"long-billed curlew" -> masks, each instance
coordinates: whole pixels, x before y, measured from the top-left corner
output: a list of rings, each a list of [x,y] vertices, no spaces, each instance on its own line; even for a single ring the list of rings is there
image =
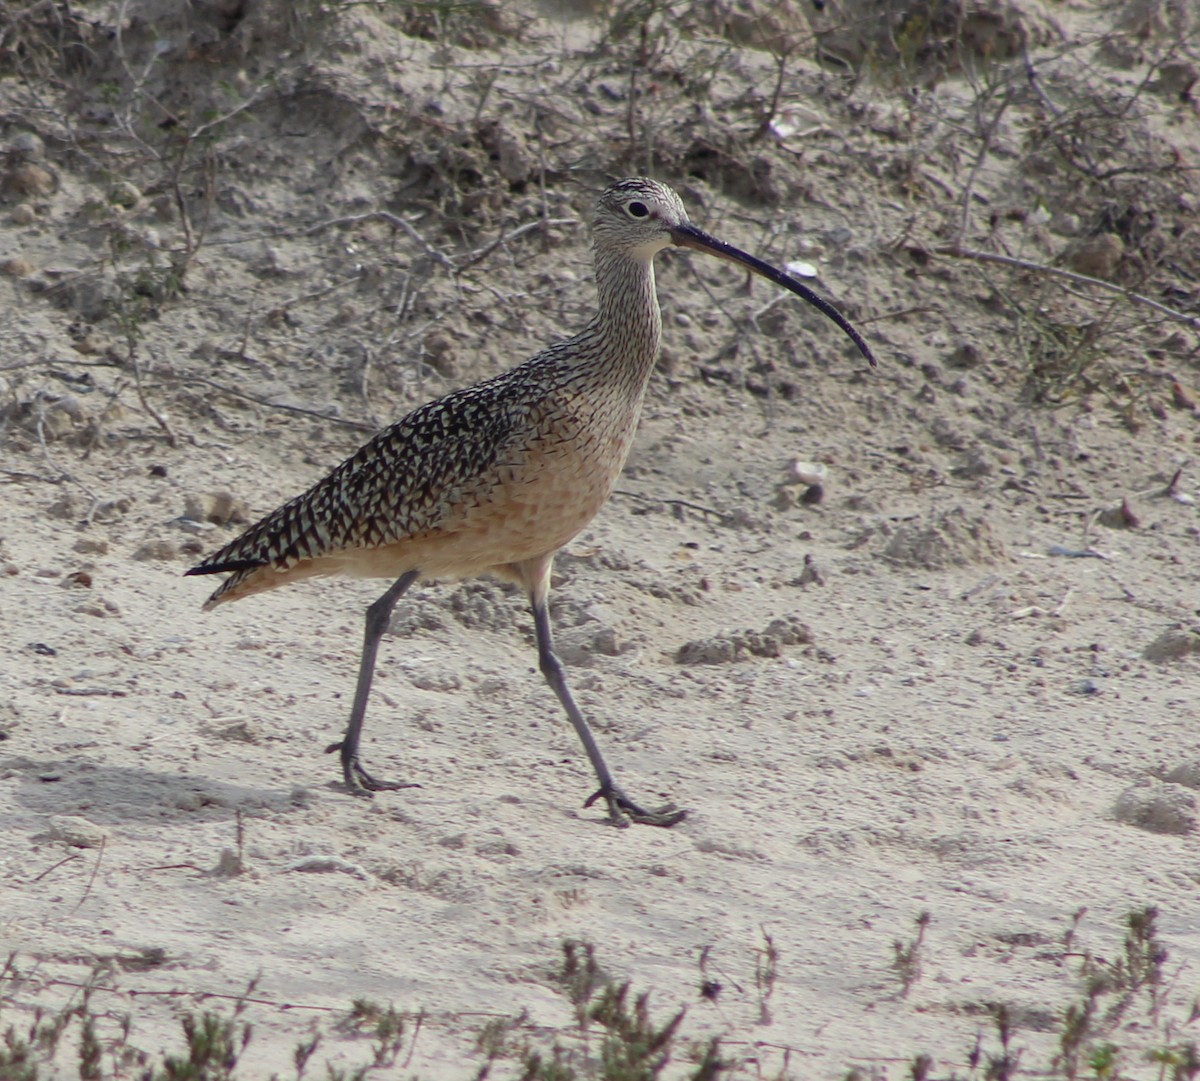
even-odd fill
[[[617,786],[584,717],[573,699],[552,641],[547,602],[553,556],[584,528],[610,497],[631,445],[646,388],[661,342],[661,318],[655,290],[653,256],[673,244],[734,261],[807,299],[840,326],[874,367],[875,361],[865,341],[839,311],[796,279],[692,226],[676,192],[653,180],[632,177],[610,185],[599,199],[593,226],[598,311],[581,333],[552,345],[512,370],[425,404],[382,431],[323,479],[185,573],[195,575],[233,572],[203,605],[207,608],[308,577],[337,574],[395,579],[389,589],[367,609],[363,647],[350,719],[343,739],[327,749],[339,751],[345,783],[356,794],[414,786],[375,779],[359,762],[359,744],[378,648],[396,602],[418,578],[462,578],[486,573],[518,582],[530,596],[540,669],[561,703],[584,746],[601,786],[585,805],[604,798],[613,822],[672,826],[686,815],[672,804],[645,811]]]

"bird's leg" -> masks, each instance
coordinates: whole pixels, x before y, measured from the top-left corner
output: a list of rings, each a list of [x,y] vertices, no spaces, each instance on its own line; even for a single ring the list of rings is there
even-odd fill
[[[600,783],[600,789],[586,801],[585,807],[602,798],[606,801],[613,824],[626,826],[628,818],[636,823],[665,827],[673,826],[684,818],[687,812],[670,804],[648,811],[638,806],[616,785],[588,724],[575,702],[567,684],[562,662],[554,651],[547,604],[544,590],[535,592],[532,603],[540,670],[560,701],[579,737]]]
[[[376,791],[421,787],[416,784],[378,780],[367,772],[360,763],[358,752],[367,703],[369,697],[379,643],[388,626],[395,604],[419,576],[419,572],[414,570],[404,574],[379,598],[367,609],[363,646],[353,705],[349,722],[343,739],[326,748],[326,754],[339,750],[345,783],[354,795],[367,796]]]

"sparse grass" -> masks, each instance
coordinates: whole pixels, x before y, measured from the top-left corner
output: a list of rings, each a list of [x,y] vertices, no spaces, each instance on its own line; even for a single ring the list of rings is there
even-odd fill
[[[921,975],[923,964],[922,950],[927,929],[933,920],[929,911],[923,911],[915,918],[916,930],[915,936],[907,942],[900,939],[894,940],[892,968],[901,982],[901,997],[906,997]]]
[[[771,1024],[770,1000],[774,992],[778,976],[779,952],[774,940],[765,927],[760,927],[764,943],[762,947],[756,951],[755,980],[759,1007],[759,1023],[763,1025]]]
[[[1145,906],[1127,914],[1120,956],[1108,961],[1089,950],[1072,952],[1082,934],[1083,909],[1074,915],[1057,959],[1077,962],[1078,996],[1059,1013],[1056,1031],[1037,1033],[1043,1045],[1049,1035],[1056,1046],[1048,1059],[1021,1068],[1032,1057],[1017,1032],[1020,1012],[1007,1002],[986,1005],[989,1026],[962,1059],[965,1075],[923,1050],[907,1058],[904,1075],[912,1081],[1009,1081],[1028,1074],[1069,1081],[1085,1077],[1105,1081],[1144,1076],[1149,1066],[1157,1081],[1191,1081],[1200,1076],[1200,1051],[1184,1030],[1200,1021],[1200,1003],[1181,1015],[1172,1009],[1165,967],[1170,956],[1157,931],[1157,910]],[[722,1038],[686,1039],[684,1007],[656,1017],[648,992],[635,992],[630,982],[614,980],[600,966],[592,943],[568,938],[549,981],[560,990],[575,1017],[570,1027],[552,1031],[533,1023],[525,1011],[493,1017],[480,1024],[471,1055],[464,1059],[462,1078],[482,1081],[498,1072],[521,1081],[658,1081],[670,1065],[680,1081],[714,1081],[721,1077],[797,1081],[788,1047],[775,1073],[766,1074],[757,1052],[743,1059],[722,1050]],[[240,1081],[252,1081],[240,1062],[255,1033],[248,1010],[270,1005],[251,983],[228,1010],[182,1011],[179,1020],[180,1046],[154,1057],[138,1047],[136,1021],[93,1008],[95,995],[113,990],[113,971],[98,968],[77,995],[57,1010],[35,1009],[27,1021],[9,1020],[30,977],[18,969],[16,957],[9,957],[0,976],[0,1081],[49,1081],[69,1058],[82,1081]],[[361,997],[332,1025],[311,1030],[295,1047],[292,1058],[296,1081],[313,1072],[332,1081],[407,1076],[422,1031],[433,1015],[409,1012]],[[365,1060],[351,1067],[317,1066],[321,1050],[332,1040],[357,1040],[363,1036],[371,1042]],[[756,951],[760,1000],[778,978],[780,955],[772,937],[764,931],[764,947]],[[894,946],[908,973],[918,966],[929,916],[920,914],[912,940]],[[863,1031],[872,1033],[872,1057],[893,1061],[866,1017]],[[857,1081],[883,1076],[875,1066],[858,1066],[844,1075]],[[445,1022],[461,1029],[461,1021],[448,1011]],[[1137,1024],[1125,1024],[1136,1008]]]
[[[1200,1075],[1200,1064],[1195,1041],[1180,1039],[1179,1030],[1200,1020],[1200,1007],[1195,1003],[1183,1018],[1168,1018],[1164,968],[1169,955],[1156,930],[1157,910],[1149,905],[1126,914],[1122,956],[1110,962],[1088,951],[1073,953],[1087,909],[1076,910],[1064,935],[1060,960],[1079,959],[1077,997],[1058,1013],[1054,1051],[1045,1067],[1019,1070],[1027,1049],[1016,1045],[1017,1012],[1006,1002],[987,1005],[995,1032],[995,1050],[981,1031],[966,1058],[971,1081],[1010,1081],[1026,1073],[1071,1081],[1078,1078],[1115,1079],[1128,1077],[1134,1063],[1155,1065],[1158,1081],[1180,1081]],[[933,1060],[925,1054],[913,1059],[911,1075],[915,1081],[932,1076]],[[1123,1023],[1140,1001],[1142,1008],[1137,1024],[1125,1027]],[[1130,1036],[1141,1041],[1137,1046],[1128,1046]]]

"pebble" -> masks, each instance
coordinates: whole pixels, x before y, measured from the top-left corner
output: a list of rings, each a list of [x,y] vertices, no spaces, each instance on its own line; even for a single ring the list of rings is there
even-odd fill
[[[980,348],[973,342],[964,340],[958,344],[950,354],[945,357],[945,362],[948,366],[961,369],[971,369],[979,367],[983,361],[983,357]]]
[[[1125,790],[1116,801],[1114,813],[1117,820],[1150,832],[1172,835],[1183,835],[1194,833],[1197,828],[1197,801],[1191,791],[1182,785],[1170,783],[1144,782]]]
[[[111,185],[107,192],[109,203],[127,209],[131,209],[139,203],[142,197],[141,191],[131,182],[124,180],[119,180]]]
[[[250,520],[248,503],[225,490],[186,496],[184,518],[221,525],[236,523],[248,524]]]
[[[90,615],[97,618],[105,618],[109,616],[120,614],[119,606],[114,602],[102,599],[97,601],[87,601],[75,607],[73,611],[78,614]]]
[[[45,166],[27,161],[12,166],[0,180],[0,193],[6,196],[35,196],[42,197],[55,193],[59,187],[59,181],[56,173]]]
[[[233,849],[225,847],[221,852],[216,865],[212,870],[208,872],[209,876],[223,878],[237,876],[245,872],[244,863]]]
[[[92,508],[92,501],[72,492],[62,496],[47,508],[46,512],[49,517],[65,520],[82,520]],[[114,520],[129,511],[133,504],[133,499],[123,497],[117,500],[103,502],[94,508],[92,515],[94,521],[105,522]]]
[[[1147,89],[1166,97],[1180,101],[1187,101],[1192,95],[1193,89],[1200,78],[1200,68],[1189,60],[1180,59],[1164,62],[1158,66],[1158,77],[1147,84]]]
[[[1119,505],[1103,509],[1098,516],[1098,522],[1108,528],[1119,529],[1137,529],[1140,525],[1140,518],[1127,499],[1123,499]]]
[[[976,564],[987,565],[1005,562],[1009,558],[1007,548],[992,530],[987,520],[981,517],[969,518],[961,506],[923,521],[919,520],[903,523],[896,530],[882,554],[893,563],[933,570]]]
[[[369,881],[371,876],[362,866],[334,857],[318,857],[314,856],[295,861],[284,869],[287,872],[322,873],[345,873],[365,881]]]
[[[792,474],[801,482],[807,485],[815,485],[822,484],[826,479],[828,472],[827,466],[822,463],[799,460],[795,460],[792,465]]]
[[[81,848],[98,848],[107,841],[109,834],[105,829],[80,816],[56,815],[49,819],[48,835],[51,839],[63,842],[72,847]]]
[[[589,667],[594,665],[597,656],[617,656],[621,651],[621,644],[614,628],[598,621],[590,621],[578,626],[565,628],[554,635],[556,651],[565,664],[575,667]]]
[[[441,331],[433,331],[426,336],[423,342],[426,362],[439,374],[449,379],[457,378],[460,371],[458,353],[453,337]]]
[[[1143,650],[1144,659],[1159,663],[1168,663],[1183,659],[1190,655],[1200,652],[1200,632],[1195,628],[1185,628],[1179,624],[1164,631]]]
[[[35,132],[21,132],[12,139],[6,148],[9,155],[14,159],[26,161],[42,161],[45,156],[45,150],[44,141]]]
[[[794,616],[773,619],[762,632],[750,630],[690,641],[681,646],[675,655],[676,662],[685,665],[730,663],[749,655],[765,657],[779,657],[784,646],[813,643],[811,629]]]
[[[825,585],[825,579],[812,554],[807,552],[804,557],[803,569],[797,577],[788,582],[789,586],[804,587],[811,585]]]
[[[213,523],[205,521],[200,521],[187,517],[182,517],[174,520],[173,524],[177,526],[181,531],[194,535],[203,535],[211,532],[217,528]]]
[[[1174,768],[1165,775],[1164,780],[1171,783],[1181,785],[1191,789],[1200,790],[1200,758],[1183,764]]]
[[[131,558],[138,561],[169,561],[177,558],[178,552],[176,547],[172,542],[162,539],[156,539],[144,543],[133,552]]]
[[[1110,233],[1102,233],[1081,241],[1067,252],[1066,260],[1070,268],[1081,274],[1103,280],[1108,280],[1112,278],[1125,252],[1125,244],[1118,235]]]

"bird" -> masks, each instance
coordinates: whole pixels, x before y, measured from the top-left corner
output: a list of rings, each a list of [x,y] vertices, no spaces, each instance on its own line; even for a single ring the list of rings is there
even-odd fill
[[[692,225],[679,195],[664,183],[641,176],[611,182],[598,198],[592,225],[597,311],[581,331],[551,345],[516,367],[428,402],[382,430],[327,475],[189,570],[186,575],[229,574],[202,606],[206,609],[309,578],[333,575],[389,579],[391,586],[367,608],[354,700],[344,737],[325,750],[339,753],[344,783],[351,793],[365,796],[419,785],[376,778],[360,762],[360,742],[379,646],[397,602],[418,580],[463,579],[484,574],[521,585],[531,607],[539,667],[583,745],[599,786],[584,806],[604,801],[611,824],[672,827],[688,814],[673,803],[644,808],[618,785],[569,687],[564,667],[555,651],[547,602],[554,556],[583,530],[609,499],[628,455],[663,334],[652,261],[657,253],[673,245],[737,263],[816,306],[845,332],[873,367],[877,362],[864,338],[835,306],[786,273]]]

